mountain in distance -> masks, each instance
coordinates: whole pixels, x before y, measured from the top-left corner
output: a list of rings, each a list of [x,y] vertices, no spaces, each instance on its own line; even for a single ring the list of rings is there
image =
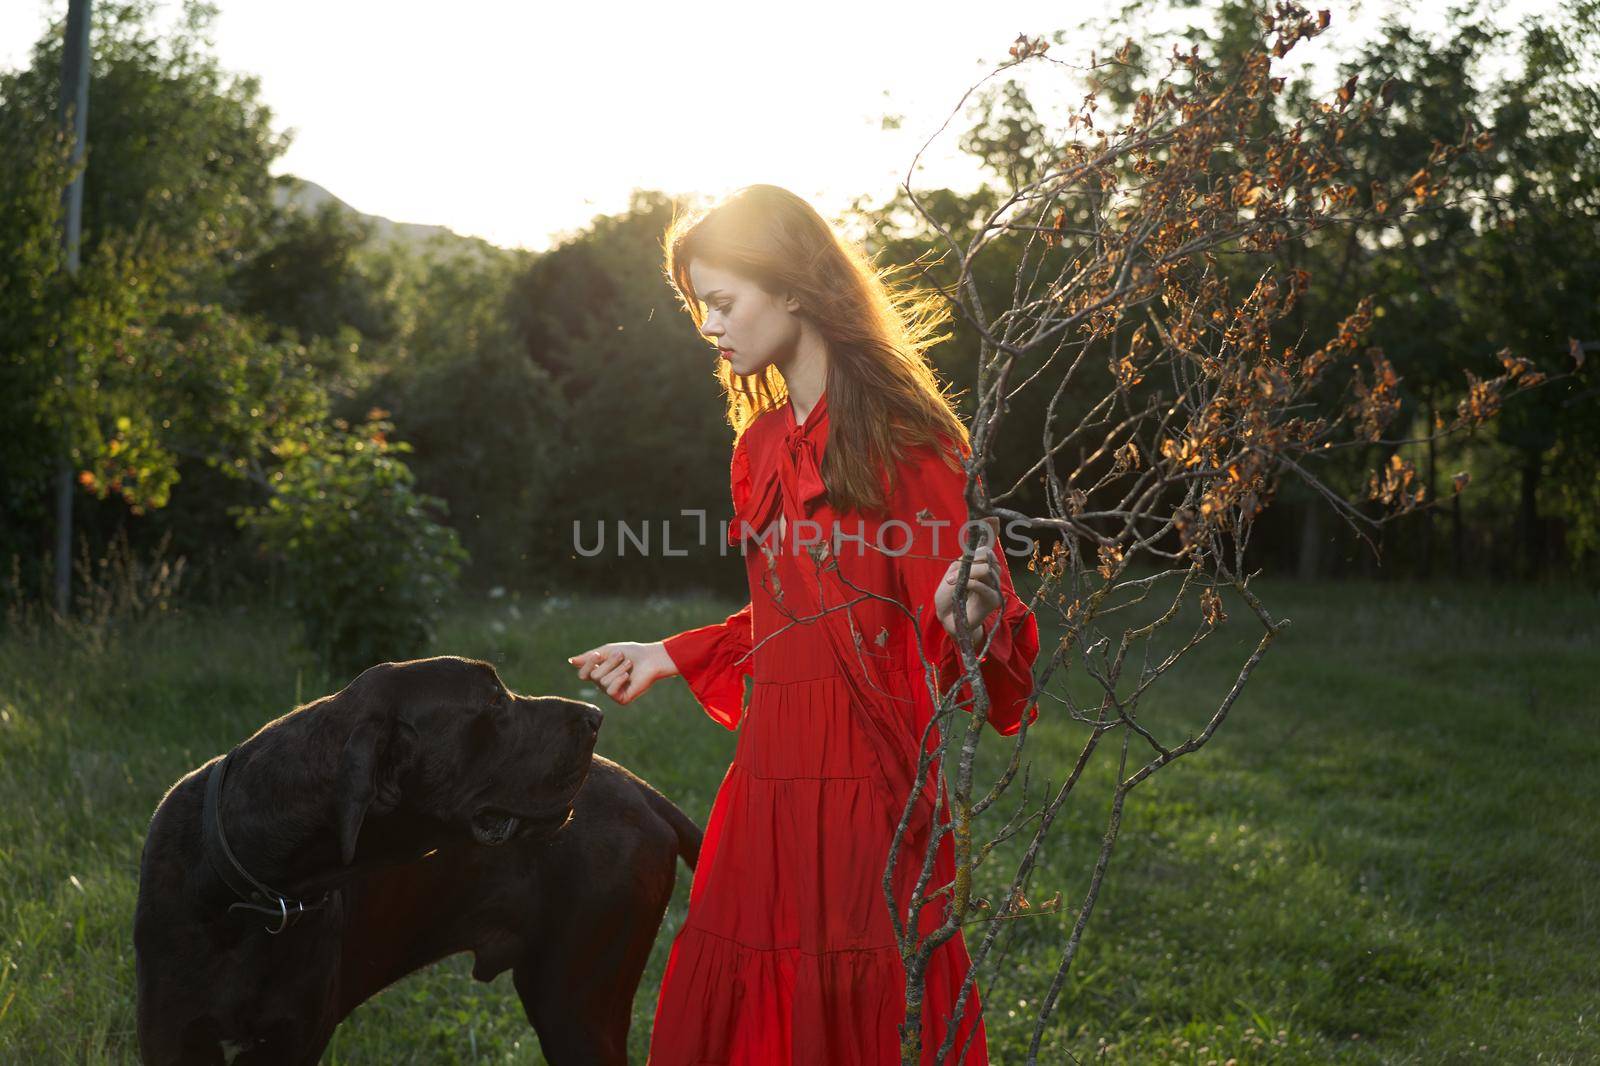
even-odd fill
[[[295,175],[283,175],[273,190],[274,205],[280,208],[288,206],[313,214],[325,203],[334,203],[342,210],[370,224],[372,228],[371,241],[376,244],[400,244],[418,250],[428,246],[437,247],[444,246],[460,251],[470,250],[487,251],[496,247],[481,238],[460,235],[443,226],[401,222],[359,211],[320,185]]]

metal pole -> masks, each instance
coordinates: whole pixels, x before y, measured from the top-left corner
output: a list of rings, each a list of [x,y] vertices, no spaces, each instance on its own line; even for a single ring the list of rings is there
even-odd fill
[[[61,76],[60,115],[62,125],[72,136],[71,166],[73,175],[63,194],[63,241],[66,271],[72,276],[79,270],[83,179],[82,165],[86,142],[89,72],[90,0],[69,0]],[[73,472],[70,431],[63,434],[56,478],[55,601],[57,612],[64,618],[70,609]],[[73,356],[69,349],[65,354],[64,381],[66,389],[72,389],[74,375]]]

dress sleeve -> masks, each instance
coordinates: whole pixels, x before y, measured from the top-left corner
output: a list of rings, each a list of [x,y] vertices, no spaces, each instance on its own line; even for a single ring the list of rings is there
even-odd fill
[[[663,643],[667,653],[697,700],[712,719],[731,730],[736,728],[741,717],[744,694],[744,677],[751,675],[753,638],[752,605],[748,603],[721,622],[695,628],[664,638]],[[747,431],[735,442],[730,463],[730,487],[736,513],[744,506],[751,492],[751,471]]]
[[[964,472],[950,467],[931,446],[916,448],[897,468],[900,479],[892,500],[893,516],[910,525],[910,549],[896,557],[902,601],[912,612],[920,612],[918,634],[924,654],[937,666],[941,690],[949,687],[961,674],[959,649],[936,615],[935,594],[950,564],[961,556],[961,529],[967,518]],[[1028,709],[1033,686],[1032,669],[1040,647],[1036,619],[1015,591],[1003,545],[997,539],[994,552],[1000,568],[1002,605],[985,620],[984,632],[994,631],[986,652],[980,658],[980,670],[990,701],[989,722],[1001,735],[1017,733],[1024,710],[1028,710],[1030,724],[1038,718],[1037,706]],[[970,689],[960,692],[961,702],[970,704]],[[982,649],[983,635],[975,639],[974,649]]]
[[[723,621],[692,629],[664,638],[665,649],[697,700],[712,719],[730,730],[738,727],[745,691],[743,678],[751,673],[752,624],[751,607],[748,603]]]

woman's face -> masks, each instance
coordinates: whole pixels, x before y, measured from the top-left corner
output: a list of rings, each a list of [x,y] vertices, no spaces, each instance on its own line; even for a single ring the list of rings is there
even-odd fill
[[[754,374],[773,364],[785,365],[795,352],[802,333],[802,322],[798,314],[799,304],[796,299],[768,293],[753,280],[692,259],[688,268],[691,283],[699,299],[705,306],[705,316],[699,329],[719,346],[721,358],[727,360],[735,373],[742,375]]]

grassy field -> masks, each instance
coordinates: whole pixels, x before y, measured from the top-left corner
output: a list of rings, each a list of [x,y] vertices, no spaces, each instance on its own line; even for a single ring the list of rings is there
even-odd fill
[[[1211,746],[1156,775],[1129,799],[1120,847],[1049,1038],[1046,1062],[1315,1063],[1600,1063],[1600,606],[1592,593],[1484,588],[1264,585],[1263,598],[1294,621]],[[131,920],[140,847],[150,811],[173,779],[300,701],[340,687],[292,651],[283,621],[258,612],[180,617],[93,650],[13,639],[0,642],[0,1063],[134,1061]],[[326,1060],[339,1063],[543,1062],[506,976],[489,986],[473,982],[461,957],[398,984],[359,1010],[340,1030]],[[462,605],[449,617],[437,650],[489,658],[517,691],[585,696],[563,658],[607,639],[649,639],[722,617],[729,605],[697,600],[589,601],[500,599]],[[734,745],[673,680],[626,709],[610,707],[599,747],[660,787],[703,821]],[[1025,919],[984,992],[994,1062],[1018,1062],[1070,915]],[[1259,633],[1235,604],[1231,620],[1142,716],[1170,741],[1203,719]],[[1080,897],[1103,826],[1116,745],[1104,744],[1031,887],[1029,898]],[[636,1004],[633,1060],[642,1062],[662,964],[688,898],[683,875]],[[1046,717],[1035,738],[1034,777],[1059,780],[1081,734]]]

